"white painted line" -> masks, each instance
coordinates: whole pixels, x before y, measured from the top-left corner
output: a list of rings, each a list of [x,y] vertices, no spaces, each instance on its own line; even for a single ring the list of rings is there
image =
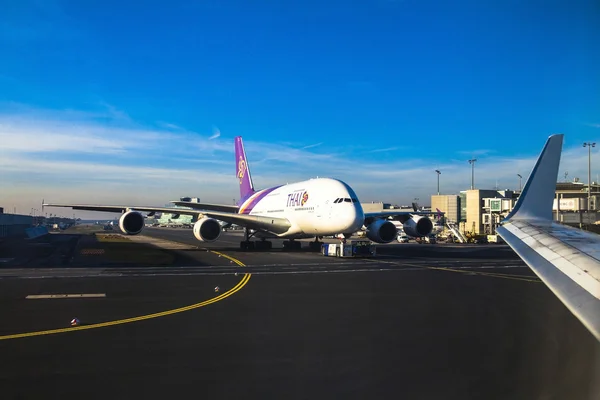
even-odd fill
[[[37,295],[30,295],[26,296],[26,299],[47,299],[70,298],[105,298],[107,294],[103,293],[98,294],[59,294]]]

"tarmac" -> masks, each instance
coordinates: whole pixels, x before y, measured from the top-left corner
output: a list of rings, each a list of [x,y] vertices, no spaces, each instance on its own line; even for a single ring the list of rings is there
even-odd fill
[[[600,344],[506,245],[428,245],[400,244],[379,246],[376,259],[336,259],[309,252],[282,252],[277,241],[272,252],[240,252],[238,233],[225,233],[221,241],[208,245],[194,240],[190,229],[145,229],[142,240],[126,244],[128,251],[149,252],[156,261],[126,257],[123,262],[112,256],[127,254],[84,235],[47,239],[49,249],[37,258],[12,255],[13,260],[0,267],[0,386],[3,399],[84,397],[89,398],[145,398],[190,397],[303,399],[307,398],[510,399],[600,399]],[[74,316],[81,321],[81,326],[69,327]]]

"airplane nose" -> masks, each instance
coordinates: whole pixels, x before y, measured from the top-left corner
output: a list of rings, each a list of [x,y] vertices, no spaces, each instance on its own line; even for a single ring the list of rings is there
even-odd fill
[[[357,231],[362,227],[364,220],[364,214],[360,205],[353,204],[355,205],[352,208],[351,212],[349,212],[348,221],[348,231],[353,231],[353,232]]]
[[[353,204],[344,204],[340,207],[334,218],[337,223],[337,228],[338,232],[343,233],[355,232],[361,229],[363,225],[364,221],[364,214],[362,208],[358,202]]]

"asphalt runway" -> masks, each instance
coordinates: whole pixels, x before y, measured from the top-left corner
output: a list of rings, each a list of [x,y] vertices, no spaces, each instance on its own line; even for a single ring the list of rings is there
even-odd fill
[[[198,265],[155,267],[0,269],[0,386],[3,399],[80,396],[88,398],[164,398],[168,397],[269,398],[303,399],[307,398],[512,399],[600,399],[600,344],[506,246],[394,245],[380,247],[377,259],[337,259],[306,252],[244,253],[238,250],[239,236],[224,235],[231,243],[200,245],[194,250],[175,250],[194,254],[188,260],[199,260]],[[148,230],[145,234],[186,242],[191,230]],[[94,298],[25,299],[30,294],[105,294]],[[68,329],[70,319],[76,316],[85,324],[81,328]],[[35,336],[21,337],[10,336],[33,332]]]

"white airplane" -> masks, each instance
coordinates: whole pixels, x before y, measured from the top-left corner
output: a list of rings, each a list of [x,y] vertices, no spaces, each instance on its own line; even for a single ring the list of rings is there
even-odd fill
[[[235,224],[245,228],[245,240],[240,243],[241,250],[268,249],[272,247],[271,242],[264,240],[270,237],[289,239],[283,242],[284,249],[299,249],[301,244],[294,239],[309,238],[317,238],[309,246],[315,250],[320,249],[319,237],[342,234],[348,237],[365,225],[367,229],[367,238],[378,243],[388,243],[396,239],[396,226],[385,218],[392,216],[402,218],[405,232],[425,236],[431,232],[433,223],[427,218],[412,212],[388,210],[374,213],[364,213],[361,205],[355,193],[350,186],[340,180],[328,178],[318,178],[256,191],[253,184],[241,136],[237,136],[235,140],[236,174],[240,189],[240,200],[237,205],[210,204],[181,201],[172,201],[175,205],[188,207],[188,209],[177,209],[177,213],[194,217],[193,235],[200,241],[212,242],[218,239],[222,231],[221,222]],[[139,234],[144,226],[144,218],[141,212],[155,212],[172,213],[174,209],[163,207],[42,204],[51,207],[69,207],[75,210],[81,210],[123,213],[118,222],[121,232],[132,235]],[[263,240],[254,242],[248,240],[254,236]]]
[[[552,215],[552,208],[555,192],[563,138],[561,134],[550,136],[535,165],[515,207],[497,229],[498,233],[596,338],[600,341],[600,236],[553,222]]]

